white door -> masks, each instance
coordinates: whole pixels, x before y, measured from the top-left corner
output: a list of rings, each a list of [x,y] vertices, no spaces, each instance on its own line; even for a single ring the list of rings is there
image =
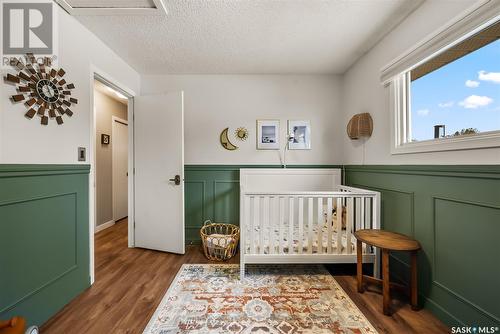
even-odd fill
[[[181,254],[185,253],[184,236],[184,156],[183,92],[176,92],[163,95],[140,96],[134,98],[135,188],[135,246]]]
[[[127,121],[113,117],[111,142],[112,146],[112,174],[113,196],[113,220],[117,221],[128,216],[128,125]]]

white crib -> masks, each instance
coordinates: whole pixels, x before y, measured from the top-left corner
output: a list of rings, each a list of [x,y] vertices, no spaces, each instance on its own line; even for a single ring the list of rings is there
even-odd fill
[[[356,263],[356,241],[353,233],[357,230],[367,228],[379,228],[380,196],[378,192],[355,188],[341,185],[341,169],[240,169],[240,263],[241,277],[245,277],[245,264],[281,263]],[[371,247],[363,246],[363,262],[374,263],[375,277],[379,272],[378,251]]]

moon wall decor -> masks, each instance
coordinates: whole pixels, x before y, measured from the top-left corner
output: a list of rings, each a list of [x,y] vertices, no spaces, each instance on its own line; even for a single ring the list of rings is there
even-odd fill
[[[68,108],[75,104],[79,103],[77,99],[72,97],[72,91],[75,87],[74,83],[69,83],[63,78],[66,72],[61,68],[57,70],[51,67],[51,59],[47,57],[43,57],[43,62],[39,63],[36,59],[33,54],[28,53],[26,56],[26,64],[16,59],[12,65],[19,71],[17,75],[7,74],[4,80],[16,85],[18,94],[11,96],[12,101],[16,103],[23,102],[27,107],[26,117],[32,119],[37,114],[40,118],[41,125],[48,125],[49,118],[55,120],[58,125],[64,124],[62,116],[66,115],[70,118],[74,113]]]
[[[231,143],[228,137],[228,132],[229,128],[226,128],[221,132],[220,137],[220,142],[222,146],[223,147],[227,150],[233,151],[234,150],[238,149],[238,147]]]

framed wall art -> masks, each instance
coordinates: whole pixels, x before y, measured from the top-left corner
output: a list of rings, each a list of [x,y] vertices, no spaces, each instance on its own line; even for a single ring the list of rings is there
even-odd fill
[[[106,134],[101,134],[101,144],[107,145],[110,144],[110,135]]]
[[[257,120],[257,149],[262,150],[279,150],[280,125],[280,120]]]
[[[291,138],[288,144],[288,150],[307,150],[311,149],[311,130],[310,121],[306,120],[288,120],[288,134]]]

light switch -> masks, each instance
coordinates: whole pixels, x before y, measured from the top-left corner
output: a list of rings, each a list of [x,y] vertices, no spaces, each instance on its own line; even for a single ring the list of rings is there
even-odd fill
[[[86,161],[86,148],[84,147],[78,147],[78,161]]]

